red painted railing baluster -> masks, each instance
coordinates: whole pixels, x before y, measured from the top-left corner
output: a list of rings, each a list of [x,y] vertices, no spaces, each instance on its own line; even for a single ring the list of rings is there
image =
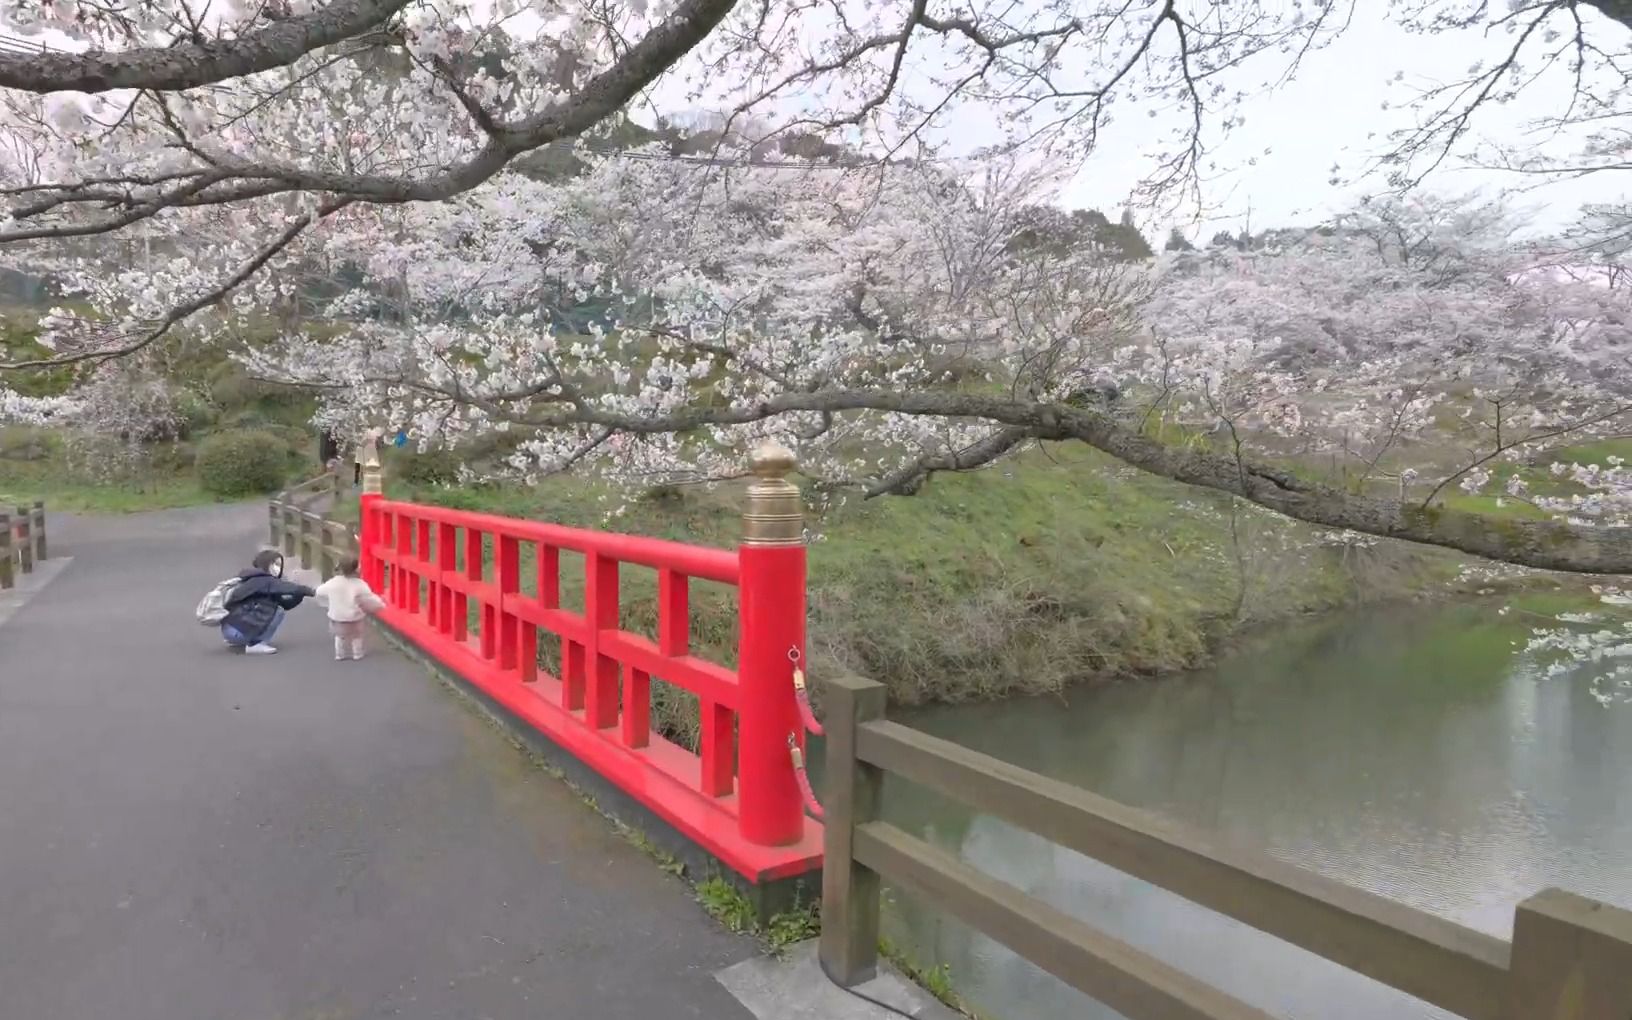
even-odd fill
[[[501,600],[507,600],[520,593],[520,574],[519,541],[511,535],[499,535],[496,539],[496,570],[498,590]],[[497,608],[498,622],[498,664],[502,670],[516,670],[518,661],[519,619],[501,603]]]
[[[438,633],[442,633],[442,603],[440,597],[440,525],[434,526],[427,518],[421,525],[431,531],[426,537],[432,541],[427,541],[420,555],[423,565],[425,596],[424,616],[426,625]],[[432,540],[436,543],[433,550]]]
[[[561,653],[562,670],[561,683],[562,706],[571,711],[583,710],[585,706],[586,673],[585,668],[585,649],[583,645],[563,635],[561,639],[562,646]]]
[[[671,569],[664,568],[659,571],[659,650],[664,656],[675,657],[689,654],[689,578]]]
[[[464,533],[464,573],[467,581],[480,582],[482,578],[483,558],[482,532],[477,528],[467,524]],[[464,642],[469,638],[470,604],[470,594],[461,594],[456,612],[459,641]],[[479,616],[481,603],[478,597],[477,602]]]
[[[396,538],[396,561],[392,574],[393,604],[406,610],[409,605],[408,591],[412,581],[409,563],[412,538],[412,519],[406,514],[399,512],[393,524],[393,531]]]
[[[437,600],[436,627],[440,634],[452,636],[457,630],[454,620],[455,604],[454,592],[446,580],[457,572],[457,526],[451,523],[441,521],[438,525],[436,553],[438,574],[441,580],[437,587]],[[461,601],[459,608],[462,615],[464,605]]]
[[[618,663],[600,651],[602,631],[616,629],[619,621],[619,562],[615,559],[592,550],[586,557],[585,615],[588,633],[587,646],[584,653],[587,670],[586,721],[593,729],[604,729],[615,724],[618,711]]]
[[[431,553],[431,523],[429,519],[421,519],[416,522],[415,559],[415,568],[410,590],[410,610],[417,613],[421,611],[421,590],[422,586],[426,589],[425,596],[427,600],[434,598],[434,590],[428,582],[434,562]]]
[[[395,513],[376,508],[375,514],[379,531],[379,547],[383,550],[395,550]],[[390,589],[393,582],[392,577],[395,572],[395,566],[382,559],[379,562],[380,576],[377,591],[382,599],[391,604],[392,598]]]
[[[633,748],[643,748],[649,745],[650,678],[646,672],[631,666],[625,666],[621,722],[621,734],[624,745]]]
[[[482,658],[490,661],[495,658],[497,633],[496,608],[487,592],[477,596],[479,621],[478,628],[478,645]],[[482,530],[467,533],[467,558],[473,551],[474,559],[467,559],[467,571],[472,580],[482,582],[492,576],[485,565],[485,555],[488,531]]]
[[[701,792],[707,796],[718,797],[730,794],[733,788],[735,750],[734,715],[729,709],[706,699],[699,699],[700,723]]]
[[[560,590],[559,573],[560,551],[558,546],[545,544],[539,547],[537,563],[537,598],[544,609],[560,609]]]

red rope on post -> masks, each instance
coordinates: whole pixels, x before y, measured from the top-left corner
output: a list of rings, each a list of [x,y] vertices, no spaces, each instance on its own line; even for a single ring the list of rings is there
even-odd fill
[[[790,756],[798,785],[807,811],[812,816],[818,820],[824,820],[824,809],[818,800],[805,768],[804,756],[796,741],[794,734],[790,733],[788,740]]]
[[[805,676],[803,670],[795,667],[793,674],[793,678],[796,690],[796,698],[802,722],[807,731],[816,736],[824,736],[824,729],[815,715],[809,699]]]

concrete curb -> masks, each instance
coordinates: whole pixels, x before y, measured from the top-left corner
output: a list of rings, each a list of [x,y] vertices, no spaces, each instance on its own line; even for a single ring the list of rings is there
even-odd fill
[[[0,590],[0,626],[4,624],[30,601],[61,575],[73,561],[73,557],[61,557],[38,562],[31,573],[19,576],[17,587]]]
[[[963,1020],[959,1015],[883,961],[876,977],[848,991],[833,983],[821,970],[817,957],[817,939],[794,945],[784,956],[755,958],[727,967],[714,977],[751,1012],[764,1020],[892,1020],[904,1016],[926,1020]]]

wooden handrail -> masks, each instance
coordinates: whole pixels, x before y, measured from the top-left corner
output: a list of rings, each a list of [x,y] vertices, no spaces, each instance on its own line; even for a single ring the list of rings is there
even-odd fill
[[[1263,1015],[1227,995],[1175,976],[1169,967],[878,819],[878,804],[884,775],[896,774],[1407,993],[1472,1020],[1625,1020],[1632,1015],[1632,912],[1548,889],[1517,905],[1513,944],[1258,853],[1222,845],[1201,833],[884,718],[884,690],[871,681],[840,677],[827,682],[828,789],[821,954],[825,968],[845,985],[865,980],[876,971],[880,881],[898,882],[1133,1020],[1175,1017],[1221,1020]]]
[[[1508,966],[1508,945],[1499,939],[1263,855],[1220,845],[1198,832],[892,721],[863,724],[858,736],[857,757],[1120,870],[1471,1020],[1500,1020],[1500,987]]]
[[[299,483],[284,490],[274,497],[274,502],[304,510],[325,493],[338,492],[340,481],[338,474],[326,472],[318,476]]]
[[[984,874],[894,826],[875,821],[857,829],[856,860],[1004,942],[1051,973],[1127,1017],[1157,1016],[1174,1020],[1272,1020],[1270,1015],[1107,935],[1008,884]]]

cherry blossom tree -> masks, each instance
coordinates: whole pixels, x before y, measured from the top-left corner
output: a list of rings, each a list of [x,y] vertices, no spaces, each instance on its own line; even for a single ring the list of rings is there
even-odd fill
[[[957,165],[923,149],[955,116],[995,116],[1015,146],[1034,142],[1067,159],[1088,149],[1126,105],[1181,108],[1186,122],[1159,150],[1147,195],[1195,184],[1211,145],[1240,115],[1229,75],[1252,61],[1286,75],[1341,30],[1352,4],[1046,3],[998,8],[674,0],[666,4],[434,0],[284,0],[264,5],[52,0],[9,5],[6,16],[49,48],[0,54],[9,223],[0,233],[8,266],[46,269],[93,308],[48,323],[52,355],[0,371],[128,360],[175,334],[212,337],[292,300],[302,280],[336,265],[362,278],[322,311],[347,327],[339,337],[290,335],[236,351],[255,370],[326,390],[334,419],[392,415],[429,443],[503,434],[517,474],[597,466],[635,479],[717,478],[735,471],[741,444],[772,433],[794,442],[826,487],[909,492],[938,470],[975,469],[1027,442],[1081,440],[1148,472],[1225,491],[1319,525],[1436,544],[1535,566],[1599,572],[1632,570],[1628,529],[1553,519],[1492,524],[1425,499],[1308,479],[1281,465],[1276,436],[1305,448],[1351,447],[1374,465],[1448,404],[1490,418],[1492,441],[1446,480],[1476,484],[1492,459],[1618,420],[1619,292],[1462,233],[1440,262],[1388,241],[1381,217],[1271,248],[1130,266],[1088,251],[1016,243],[1022,217],[1050,188],[1022,157]],[[1485,3],[1411,0],[1394,10],[1423,32],[1512,27],[1512,54],[1557,60],[1557,29],[1613,74],[1632,13],[1621,0],[1541,0],[1493,13]],[[585,174],[546,182],[515,167],[541,147],[595,133],[667,88],[728,110],[715,149],[692,161],[658,151],[586,156]],[[1452,126],[1400,142],[1399,160],[1455,149],[1481,106],[1524,87],[1525,65],[1515,56],[1445,98]],[[764,137],[795,129],[850,142],[861,166],[784,159]],[[108,252],[139,237],[142,263],[110,272]],[[1151,432],[1151,417],[1172,414],[1187,441]],[[0,395],[12,414],[51,410]],[[1602,471],[1581,484],[1615,488]]]
[[[1165,261],[1130,264],[1094,247],[1036,243],[1034,209],[1053,179],[1010,160],[850,169],[767,164],[730,167],[612,156],[593,158],[585,175],[553,184],[508,174],[449,203],[345,219],[311,243],[337,257],[379,237],[362,286],[339,299],[328,314],[357,320],[379,286],[401,282],[411,297],[409,319],[362,321],[344,337],[293,338],[249,355],[257,373],[326,390],[338,416],[408,421],[421,442],[456,444],[482,432],[509,436],[509,469],[524,477],[574,467],[645,484],[733,477],[744,445],[771,435],[797,445],[809,473],[830,492],[910,493],[936,471],[976,469],[1032,441],[1079,439],[1147,471],[1225,491],[1332,529],[1414,539],[1535,566],[1607,572],[1625,570],[1621,475],[1607,466],[1563,467],[1580,494],[1524,497],[1558,518],[1490,523],[1442,505],[1448,486],[1479,492],[1505,463],[1624,429],[1632,400],[1623,366],[1632,346],[1626,293],[1566,272],[1510,239],[1514,219],[1504,208],[1453,202],[1374,203],[1327,229],[1287,235],[1274,245],[1170,255]],[[1318,453],[1338,456],[1344,476],[1316,481],[1280,465]],[[529,228],[513,232],[521,207]]]
[[[15,40],[0,50],[0,85],[7,93],[13,226],[0,241],[99,235],[186,209],[269,204],[282,214],[258,236],[275,246],[350,204],[439,201],[482,184],[523,154],[590,131],[632,104],[654,103],[658,86],[766,123],[769,134],[791,129],[842,132],[867,151],[887,157],[964,117],[996,118],[1016,143],[1041,140],[1068,154],[1086,152],[1125,105],[1184,111],[1183,124],[1157,151],[1147,193],[1195,183],[1212,145],[1238,120],[1243,94],[1231,75],[1254,62],[1282,82],[1345,27],[1355,0],[1282,4],[1160,0],[935,8],[926,0],[894,5],[798,2],[780,6],[732,0],[577,4],[571,0],[279,0],[262,4],[143,0],[20,0],[1,11],[10,30],[43,41],[41,50]],[[1466,80],[1417,98],[1434,113],[1389,158],[1408,161],[1421,150],[1451,151],[1468,134],[1480,107],[1524,90],[1533,60],[1545,68],[1567,58],[1579,97],[1594,98],[1603,76],[1616,77],[1632,12],[1622,0],[1536,0],[1499,13],[1480,0],[1400,0],[1394,14],[1414,31],[1508,35]],[[1602,123],[1613,98],[1560,115]],[[241,275],[227,270],[198,299],[219,298]]]

